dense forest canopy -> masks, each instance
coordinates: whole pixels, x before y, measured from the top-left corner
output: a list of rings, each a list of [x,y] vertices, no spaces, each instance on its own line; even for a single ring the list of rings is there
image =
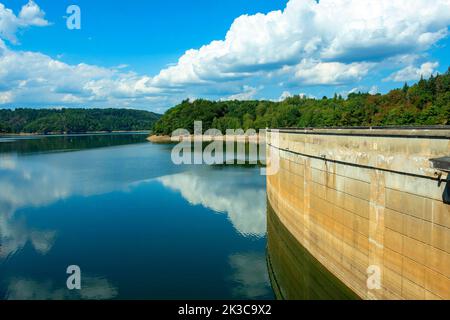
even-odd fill
[[[169,110],[165,114],[154,126],[154,132],[163,135],[170,135],[174,130],[182,128],[193,132],[194,121],[203,121],[203,129],[215,128],[223,132],[227,129],[253,129],[288,127],[320,127],[343,126],[376,126],[399,125],[450,125],[450,68],[445,74],[431,77],[427,80],[422,79],[416,84],[410,87],[406,83],[404,88],[393,90],[384,95],[379,94],[373,95],[366,93],[352,93],[345,99],[337,95],[332,98],[324,98],[320,100],[296,96],[288,98],[282,102],[262,101],[223,101],[215,102],[204,100],[198,100],[191,102],[187,100]]]
[[[94,132],[131,131],[150,130],[154,124],[160,117],[160,115],[146,111],[122,109],[18,109],[12,110],[3,108],[0,112],[0,133],[77,133]]]

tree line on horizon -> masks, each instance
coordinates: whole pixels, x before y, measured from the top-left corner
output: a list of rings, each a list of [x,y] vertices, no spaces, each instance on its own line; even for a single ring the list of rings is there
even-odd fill
[[[412,86],[406,84],[400,89],[395,89],[386,94],[352,93],[346,98],[336,94],[333,98],[314,99],[301,96],[293,96],[279,102],[255,100],[247,101],[212,101],[200,99],[194,101],[186,100],[169,110],[162,116],[149,111],[125,109],[30,109],[22,108],[13,110],[9,109],[0,109],[0,133],[72,133],[150,130],[159,135],[169,135],[177,129],[188,129],[192,134],[195,121],[203,121],[203,130],[214,128],[224,132],[228,129],[262,129],[266,128],[364,126],[450,125],[450,68],[445,74],[433,76],[426,80],[422,79]]]
[[[345,99],[341,96],[336,94],[333,98],[314,99],[301,96],[293,96],[279,102],[267,101],[210,101],[202,99],[192,101],[186,100],[166,112],[154,125],[154,133],[160,135],[169,135],[174,131],[181,128],[186,129],[193,133],[194,121],[203,121],[203,131],[212,128],[225,132],[226,129],[252,129],[302,127],[370,126],[445,125],[450,125],[450,68],[445,74],[433,76],[426,80],[422,79],[412,86],[406,84],[400,89],[395,89],[386,94],[352,93]]]
[[[98,132],[129,131],[134,131],[151,130],[154,124],[161,116],[152,112],[139,110],[119,109],[29,109],[21,108],[16,110],[6,109],[0,109],[0,133],[37,133],[41,134],[56,133],[75,133]]]

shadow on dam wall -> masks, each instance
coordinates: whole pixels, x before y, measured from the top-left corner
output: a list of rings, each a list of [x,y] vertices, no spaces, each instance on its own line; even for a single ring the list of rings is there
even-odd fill
[[[410,130],[391,129],[375,130],[369,129],[269,130],[267,136],[267,147],[268,159],[278,158],[277,168],[269,159],[267,171],[275,173],[267,176],[267,197],[271,208],[269,214],[269,242],[268,259],[275,290],[280,298],[293,299],[346,299],[352,296],[341,284],[362,299],[450,299],[450,215],[449,194],[450,186],[447,160],[450,155],[450,126],[438,129]],[[368,281],[375,273],[378,279],[374,288]],[[439,162],[444,166],[436,166],[432,160]]]
[[[277,299],[300,300],[357,300],[360,298],[348,288],[336,277],[330,272],[301,245],[284,226],[279,219],[271,206],[269,201],[267,201],[267,261],[270,278]]]

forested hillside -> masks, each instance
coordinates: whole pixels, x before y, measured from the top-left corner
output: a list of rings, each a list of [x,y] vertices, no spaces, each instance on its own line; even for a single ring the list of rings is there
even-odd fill
[[[159,119],[160,115],[150,112],[137,110],[119,109],[62,109],[58,110],[54,109],[18,109],[14,110],[4,109],[0,111],[0,133],[79,133],[100,131],[104,132],[119,131],[129,131],[150,130],[155,122]]]
[[[386,94],[371,95],[367,93],[352,93],[345,99],[336,94],[333,98],[314,99],[297,96],[291,97],[281,102],[265,101],[219,101],[197,100],[192,102],[187,100],[167,111],[163,116],[147,111],[120,109],[32,109],[0,110],[0,133],[77,133],[101,131],[107,132],[116,131],[133,131],[153,129],[156,134],[169,135],[176,129],[183,128],[193,131],[194,121],[203,120],[203,129],[215,128],[224,131],[229,128],[234,129],[292,127],[370,126],[403,125],[450,125],[450,69],[445,74],[423,80],[410,87],[406,85],[400,89],[393,90]]]
[[[205,100],[185,101],[168,111],[155,125],[154,129],[155,133],[169,135],[176,129],[183,128],[193,130],[194,121],[199,120],[203,121],[203,129],[214,128],[223,131],[228,128],[259,129],[269,127],[319,127],[342,126],[375,126],[398,125],[450,125],[450,68],[445,74],[432,77],[428,80],[421,80],[416,84],[410,87],[406,85],[400,89],[393,90],[386,94],[371,95],[367,93],[352,93],[345,99],[337,95],[332,98],[324,98],[320,100],[297,96],[289,98],[281,102],[261,101],[226,101],[214,102]]]

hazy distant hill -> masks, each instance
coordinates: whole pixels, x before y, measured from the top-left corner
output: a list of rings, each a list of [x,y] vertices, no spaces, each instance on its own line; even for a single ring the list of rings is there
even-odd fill
[[[22,109],[11,110],[3,108],[0,112],[0,133],[79,133],[101,131],[111,132],[112,131],[131,131],[150,130],[161,115],[146,111],[123,109]]]

